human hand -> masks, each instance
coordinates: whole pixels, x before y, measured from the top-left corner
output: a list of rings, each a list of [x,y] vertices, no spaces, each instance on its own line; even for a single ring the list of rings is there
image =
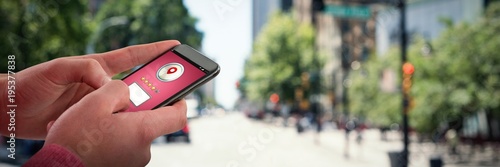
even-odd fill
[[[61,58],[46,62],[29,68],[19,72],[15,75],[16,87],[16,105],[16,138],[44,139],[47,134],[46,127],[49,122],[55,120],[66,110],[86,95],[110,81],[110,77],[139,65],[147,62],[167,50],[175,46],[180,44],[178,41],[172,40],[148,44],[132,46],[117,50],[105,53]],[[7,98],[6,85],[7,79],[7,75],[0,75],[0,104],[2,113],[6,113],[7,99],[1,98]],[[0,125],[7,125],[10,117],[1,116],[0,119]],[[0,134],[8,134],[7,126],[1,126],[0,130]]]
[[[164,107],[149,111],[112,113],[124,110],[129,106],[129,90],[127,85],[121,81],[114,80],[87,95],[67,110],[54,122],[52,122],[47,126],[48,132],[45,145],[55,144],[64,147],[79,156],[83,162],[85,166],[144,166],[150,161],[150,146],[152,141],[156,138],[162,135],[174,132],[184,127],[187,120],[186,115],[186,104],[184,99],[171,106]]]

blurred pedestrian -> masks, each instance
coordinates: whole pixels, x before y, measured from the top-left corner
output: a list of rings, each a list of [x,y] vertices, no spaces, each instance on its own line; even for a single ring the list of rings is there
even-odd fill
[[[290,108],[288,103],[284,103],[281,108],[280,113],[281,113],[281,117],[282,117],[284,121],[283,122],[283,126],[286,127],[288,126],[290,115]]]
[[[305,128],[309,125],[309,121],[306,116],[307,110],[303,109],[303,108],[301,105],[300,101],[297,101],[293,106],[291,112],[292,116],[294,117],[296,129],[299,134],[303,132],[304,132]]]
[[[323,113],[321,106],[321,104],[317,102],[313,102],[315,103],[312,103],[311,108],[310,110],[312,114],[312,118],[313,118],[311,122],[315,125],[316,134],[315,137],[315,143],[318,144],[319,144],[319,135],[320,133],[323,129],[323,123],[322,119]]]
[[[450,129],[446,132],[445,137],[449,148],[449,152],[454,155],[458,154],[457,148],[459,140],[457,133],[455,129]]]
[[[363,135],[364,131],[366,128],[366,124],[364,122],[360,121],[357,119],[355,119],[355,125],[356,137],[356,141],[358,144],[362,144],[363,139]]]
[[[350,139],[349,141],[351,131],[355,129],[355,124],[353,120],[349,120],[348,118],[345,118],[345,124],[344,128],[345,132],[345,139],[344,156],[345,158],[349,158],[350,154],[349,153],[349,149]]]

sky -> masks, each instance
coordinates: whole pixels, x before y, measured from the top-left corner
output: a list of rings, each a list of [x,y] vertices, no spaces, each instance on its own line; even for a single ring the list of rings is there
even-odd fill
[[[202,52],[219,64],[221,68],[221,72],[215,79],[216,100],[226,108],[231,110],[235,102],[238,98],[239,94],[236,88],[236,83],[243,75],[243,68],[244,60],[250,55],[251,49],[251,1],[243,0],[183,0],[192,17],[198,18],[197,29],[204,33],[204,37],[202,43]]]

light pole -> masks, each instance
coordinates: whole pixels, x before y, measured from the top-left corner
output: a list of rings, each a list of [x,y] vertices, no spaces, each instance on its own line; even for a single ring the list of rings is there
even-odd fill
[[[91,37],[86,47],[86,54],[90,54],[95,53],[95,44],[98,39],[98,38],[104,30],[110,27],[118,25],[123,25],[128,23],[128,18],[125,16],[116,16],[104,20],[100,23],[97,30],[92,33]]]
[[[403,167],[407,167],[408,166],[409,158],[409,148],[408,150],[409,144],[409,122],[408,124],[409,101],[408,97],[403,90],[402,92],[401,90],[403,98],[402,103],[403,109],[402,113],[403,131],[403,145],[404,143],[403,152]],[[400,19],[401,41],[401,59],[402,63],[401,68],[401,76],[405,75],[404,74],[403,69],[403,65],[408,62],[407,61],[407,50],[406,45],[407,47],[406,25],[406,4],[404,0],[399,0],[399,2],[398,6],[400,10]],[[401,82],[401,88],[403,88],[404,84],[405,83]]]

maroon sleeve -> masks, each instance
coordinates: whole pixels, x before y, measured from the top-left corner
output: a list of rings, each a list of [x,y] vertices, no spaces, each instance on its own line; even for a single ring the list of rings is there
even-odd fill
[[[80,159],[80,158],[65,148],[55,144],[51,144],[46,146],[45,146],[25,163],[22,167],[85,167]]]

